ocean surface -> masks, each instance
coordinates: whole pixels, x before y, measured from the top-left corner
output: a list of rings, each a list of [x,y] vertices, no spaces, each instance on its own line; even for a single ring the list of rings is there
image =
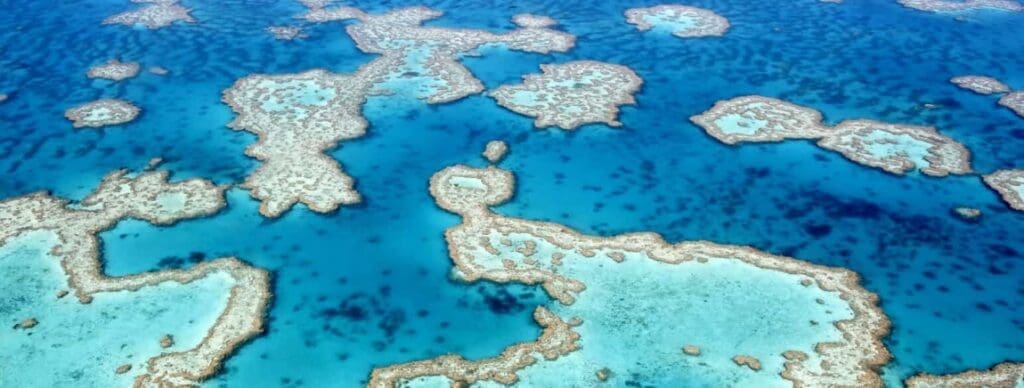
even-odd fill
[[[533,119],[505,110],[484,94],[434,106],[402,94],[371,97],[363,111],[370,124],[365,137],[346,141],[330,153],[354,179],[365,202],[325,215],[299,205],[276,220],[262,217],[246,190],[230,188],[227,208],[213,216],[162,227],[128,219],[102,234],[104,268],[110,276],[191,266],[204,260],[233,255],[272,272],[274,297],[265,334],[240,348],[204,386],[359,386],[374,367],[456,353],[472,359],[494,356],[511,343],[534,340],[541,331],[531,318],[534,307],[551,302],[539,287],[454,282],[442,232],[460,219],[436,207],[426,188],[432,173],[459,162],[483,167],[480,151],[488,140],[506,140],[512,150],[501,166],[517,174],[515,200],[496,209],[502,215],[557,222],[596,236],[653,230],[671,241],[702,240],[741,245],[859,272],[865,288],[878,294],[894,328],[885,341],[894,357],[883,373],[891,387],[915,372],[951,373],[1024,357],[1024,213],[1011,211],[976,175],[935,178],[913,173],[900,177],[857,164],[806,141],[728,146],[716,141],[687,120],[721,100],[754,93],[818,109],[830,125],[853,118],[932,126],[971,149],[973,168],[980,173],[1024,166],[1024,119],[986,97],[958,88],[947,80],[953,76],[982,73],[1024,90],[1024,13],[981,11],[955,16],[910,10],[891,0],[849,0],[838,5],[811,0],[686,0],[685,4],[710,9],[730,20],[732,28],[721,38],[680,39],[664,33],[641,33],[623,19],[626,8],[660,4],[652,1],[404,0],[342,2],[371,13],[420,4],[446,13],[425,25],[509,31],[512,15],[527,12],[556,18],[560,29],[577,36],[575,49],[544,56],[491,47],[461,61],[490,89],[539,71],[539,64],[588,59],[629,66],[645,81],[635,105],[622,108],[620,129],[588,124],[572,132],[533,128]],[[375,58],[358,50],[340,22],[308,24],[296,18],[305,8],[292,1],[183,0],[197,22],[155,30],[101,25],[102,19],[138,5],[114,0],[0,1],[0,92],[10,96],[0,107],[0,198],[42,190],[81,200],[112,169],[140,169],[157,156],[176,179],[202,177],[224,185],[241,182],[258,164],[242,153],[256,136],[225,127],[235,117],[220,95],[237,80],[252,73],[283,74],[318,68],[345,74]],[[104,97],[128,99],[144,110],[136,121],[100,129],[74,129],[62,113],[72,106]],[[87,79],[86,70],[111,58],[143,63],[139,76],[120,82]],[[263,29],[272,25],[304,25],[307,39],[278,41]],[[956,206],[977,207],[984,213],[979,222],[966,222],[951,213]],[[9,267],[0,265],[0,286],[19,287]],[[169,69],[165,77],[146,72],[149,65]]]

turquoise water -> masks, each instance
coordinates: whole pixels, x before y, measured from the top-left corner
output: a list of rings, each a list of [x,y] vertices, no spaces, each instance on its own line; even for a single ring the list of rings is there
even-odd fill
[[[0,271],[10,283],[0,300],[0,316],[4,319],[5,329],[22,320],[32,318],[38,321],[36,327],[26,330],[3,330],[0,334],[3,349],[0,353],[0,363],[5,367],[0,382],[6,386],[26,386],[36,384],[48,386],[131,386],[134,373],[119,374],[115,372],[121,365],[130,365],[135,372],[145,370],[147,360],[165,351],[184,351],[198,345],[226,305],[233,282],[227,274],[217,274],[185,285],[169,282],[131,292],[124,291],[97,293],[89,305],[80,304],[74,296],[56,297],[58,291],[67,290],[66,280],[57,258],[47,253],[57,242],[56,234],[48,231],[35,231],[21,236],[5,244],[0,250]],[[171,335],[175,343],[165,350],[159,342],[164,335]]]
[[[114,275],[180,266],[231,254],[273,271],[275,299],[264,335],[242,347],[207,386],[355,386],[366,379],[372,367],[456,352],[472,358],[491,357],[509,344],[535,339],[540,330],[530,317],[534,307],[550,301],[537,287],[452,282],[442,232],[460,221],[434,205],[425,188],[431,174],[453,163],[482,163],[479,154],[487,140],[504,139],[513,147],[503,166],[518,175],[516,200],[497,209],[503,215],[559,222],[593,235],[649,230],[664,234],[669,241],[702,239],[741,245],[859,271],[895,325],[887,342],[895,358],[885,370],[889,383],[919,371],[946,373],[1024,358],[1024,215],[1010,210],[975,176],[932,178],[913,173],[903,178],[858,165],[806,141],[725,146],[688,121],[720,100],[750,94],[775,97],[822,111],[829,126],[853,118],[932,126],[971,149],[976,172],[1019,167],[1024,159],[1024,120],[986,98],[957,88],[947,80],[963,73],[992,75],[1016,89],[1023,89],[1024,15],[987,11],[967,14],[966,20],[906,9],[888,0],[848,1],[838,5],[809,0],[778,1],[697,0],[686,4],[707,8],[730,19],[732,27],[722,38],[681,39],[665,34],[641,33],[623,20],[624,9],[657,2],[503,1],[345,2],[375,12],[422,3],[447,13],[427,25],[507,31],[513,14],[529,12],[551,16],[579,40],[570,52],[540,56],[490,46],[461,61],[490,89],[538,71],[538,64],[588,59],[626,65],[646,81],[635,106],[622,107],[621,129],[589,124],[572,133],[533,129],[532,119],[506,111],[482,94],[433,107],[403,95],[372,97],[363,111],[371,125],[365,137],[345,142],[332,154],[355,180],[365,202],[324,216],[298,206],[278,219],[263,219],[246,191],[231,189],[228,208],[212,217],[160,228],[128,219],[102,235],[106,271]],[[184,1],[199,22],[151,31],[99,24],[106,17],[134,6],[125,0],[0,3],[0,92],[10,96],[0,107],[0,195],[7,197],[44,189],[72,198],[84,197],[108,171],[125,166],[137,168],[159,155],[178,178],[205,177],[220,183],[240,183],[257,165],[242,152],[256,137],[225,127],[235,116],[220,100],[222,91],[246,75],[292,73],[318,68],[346,74],[374,58],[357,50],[340,22],[306,26],[306,40],[279,41],[263,30],[266,26],[296,24],[302,6],[290,1]],[[106,128],[74,130],[62,114],[67,108],[103,97],[130,100],[144,110],[135,122]],[[144,65],[138,77],[120,82],[86,79],[86,69],[114,57]],[[978,206],[984,214],[978,223],[965,223],[950,213],[955,206]],[[160,77],[144,70],[155,64],[171,71]],[[6,268],[0,284],[13,285]],[[142,336],[141,347],[157,341]],[[4,340],[0,354],[11,354]]]

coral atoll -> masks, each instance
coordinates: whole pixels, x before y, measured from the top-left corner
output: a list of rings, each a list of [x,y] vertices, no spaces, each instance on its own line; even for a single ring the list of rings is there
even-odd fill
[[[620,105],[635,104],[634,93],[639,90],[643,82],[632,70],[624,66],[592,61],[577,61],[561,64],[547,64],[541,65],[542,74],[524,75],[522,84],[512,85],[504,85],[489,93],[500,105],[515,112],[536,118],[534,125],[539,128],[555,125],[566,130],[571,130],[583,125],[593,123],[604,123],[610,126],[619,126],[623,125],[617,120]]]

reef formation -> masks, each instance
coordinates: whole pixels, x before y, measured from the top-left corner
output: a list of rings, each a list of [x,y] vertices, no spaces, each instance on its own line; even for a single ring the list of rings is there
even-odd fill
[[[358,21],[345,29],[363,52],[381,55],[351,74],[334,74],[321,69],[295,74],[273,75],[254,74],[241,79],[224,92],[223,99],[239,115],[230,125],[233,129],[249,131],[259,136],[259,142],[246,149],[246,154],[264,162],[242,185],[261,201],[260,212],[267,217],[277,217],[299,202],[318,212],[331,212],[341,205],[358,203],[361,199],[352,180],[335,160],[325,154],[340,142],[362,136],[368,125],[361,112],[363,104],[369,96],[407,92],[429,104],[447,103],[483,91],[485,87],[459,62],[459,58],[487,44],[501,44],[513,50],[540,53],[570,50],[576,41],[572,35],[546,28],[549,24],[534,16],[516,16],[521,28],[502,34],[478,30],[425,27],[421,23],[441,16],[441,12],[422,7],[404,8],[373,16],[351,7],[323,8],[327,2],[304,2],[310,9],[301,17],[310,22],[324,22],[353,19]]]
[[[951,82],[964,89],[983,95],[1002,94],[1002,96],[997,103],[1009,109],[1021,117],[1024,117],[1024,90],[1013,91],[1010,87],[1006,85],[997,79],[991,77],[974,75],[952,77]]]
[[[134,378],[136,387],[194,385],[215,373],[223,359],[240,345],[263,330],[263,317],[271,296],[268,272],[247,265],[235,258],[223,258],[201,263],[187,270],[166,270],[115,277],[106,276],[102,270],[99,234],[126,218],[140,219],[158,225],[170,225],[180,220],[211,215],[225,206],[223,186],[219,187],[199,178],[169,183],[167,171],[144,171],[135,175],[123,170],[109,173],[95,191],[79,202],[75,203],[40,192],[0,201],[0,245],[5,245],[20,236],[37,231],[52,232],[57,237],[50,254],[58,259],[72,294],[84,305],[106,293],[131,292],[168,283],[187,284],[216,275],[229,277],[232,285],[226,306],[198,345],[187,350],[162,353],[148,358],[145,370]],[[55,290],[59,298],[68,292]]]
[[[932,12],[959,12],[976,10],[981,9],[992,9],[1008,11],[1020,11],[1024,10],[1024,6],[1015,0],[897,0],[897,2],[906,7],[918,10]]]
[[[970,153],[964,146],[950,138],[940,134],[932,127],[884,123],[872,120],[846,120],[833,127],[826,126],[822,121],[822,115],[818,111],[773,98],[760,96],[743,96],[718,102],[709,110],[689,119],[717,140],[730,145],[745,142],[776,142],[792,139],[806,139],[817,140],[817,146],[841,153],[845,157],[860,164],[880,169],[893,174],[901,175],[913,170],[920,170],[923,174],[940,177],[952,174],[966,174],[971,172]]]
[[[73,128],[91,127],[96,128],[111,125],[116,125],[126,123],[132,121],[137,117],[141,110],[130,102],[116,99],[101,99],[70,108],[65,113],[65,117],[72,122]]]
[[[1024,170],[1001,170],[983,176],[983,182],[998,193],[1005,202],[1012,208],[1019,211],[1024,211]]]
[[[1024,117],[1024,91],[1019,90],[1007,94],[1000,98],[998,104],[1010,109],[1011,110],[1021,117]]]
[[[976,93],[985,95],[1006,93],[1012,91],[1009,87],[997,79],[985,76],[975,75],[953,77],[950,82],[964,89],[972,91]]]
[[[660,5],[652,7],[628,9],[625,13],[626,22],[636,25],[637,30],[644,31],[655,29],[666,29],[673,35],[682,38],[688,38],[714,36],[721,36],[725,34],[730,26],[729,20],[707,9],[680,5]]]
[[[562,64],[541,64],[542,74],[524,75],[522,84],[512,85],[504,85],[491,92],[490,96],[496,99],[498,104],[514,112],[536,118],[534,124],[537,129],[554,125],[568,131],[590,123],[604,123],[615,128],[623,124],[617,120],[620,105],[632,105],[636,104],[633,94],[639,90],[644,81],[631,70],[624,66],[594,61],[575,61]]]
[[[178,0],[130,0],[134,3],[143,4],[141,8],[123,12],[109,17],[103,21],[103,25],[112,24],[120,24],[129,26],[142,25],[149,29],[157,29],[169,26],[178,21],[193,23],[196,21],[190,15],[191,10],[180,5]]]
[[[988,370],[982,371],[973,370],[949,375],[940,375],[920,374],[912,377],[906,381],[906,387],[911,388],[988,387],[993,388],[1014,388],[1024,386],[1024,363],[1001,363]]]
[[[371,375],[369,387],[464,385],[479,383],[517,384],[528,386],[589,386],[604,381],[621,386],[632,375],[644,376],[647,383],[691,381],[715,384],[834,386],[882,386],[877,369],[891,358],[880,339],[889,332],[890,322],[878,306],[877,296],[861,287],[857,274],[849,270],[822,266],[745,247],[723,245],[702,241],[669,244],[655,233],[637,233],[608,237],[585,236],[563,225],[501,216],[489,209],[511,199],[515,184],[512,173],[493,166],[476,168],[456,164],[437,173],[430,179],[430,192],[439,207],[462,217],[462,223],[445,231],[455,278],[468,282],[485,281],[538,285],[558,302],[535,310],[534,318],[544,330],[538,340],[512,345],[496,357],[473,361],[454,355],[378,368]],[[736,343],[736,338],[758,339]]]
[[[103,64],[95,66],[89,69],[87,73],[88,78],[100,78],[115,81],[119,81],[137,76],[140,69],[140,64],[136,62],[121,62],[116,59],[112,59]]]
[[[307,37],[306,36],[301,27],[291,26],[271,26],[266,29],[275,39],[282,40],[292,40],[299,39]]]

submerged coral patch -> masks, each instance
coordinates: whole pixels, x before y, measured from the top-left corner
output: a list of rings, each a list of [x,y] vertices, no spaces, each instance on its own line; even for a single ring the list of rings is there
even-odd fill
[[[139,8],[114,15],[104,20],[102,24],[121,24],[129,26],[142,25],[149,29],[156,29],[166,27],[178,21],[193,23],[196,21],[190,15],[191,10],[180,5],[177,0],[132,0],[133,3],[144,4]]]
[[[70,120],[75,128],[90,127],[96,128],[111,125],[116,125],[126,123],[132,121],[137,117],[141,110],[131,103],[123,100],[113,99],[102,99],[87,103],[68,109],[65,113],[65,117]]]
[[[119,81],[134,77],[138,74],[140,67],[139,62],[121,62],[116,59],[112,59],[105,63],[93,67],[88,70],[87,75],[90,78],[101,78],[115,81]]]
[[[709,135],[726,144],[734,144],[744,142],[775,142],[790,139],[815,139],[820,147],[838,152],[852,161],[899,175],[916,169],[927,175],[940,176],[971,173],[970,153],[963,145],[939,133],[932,127],[892,124],[869,120],[847,120],[833,127],[824,126],[820,112],[777,99],[759,96],[743,96],[718,102],[708,111],[690,118],[692,122],[704,129]]]
[[[291,26],[271,26],[266,29],[275,39],[282,40],[292,40],[304,38],[306,37],[306,35],[301,27]]]
[[[637,30],[644,31],[655,29],[663,29],[680,38],[687,38],[713,36],[723,36],[730,27],[729,20],[707,9],[680,5],[659,5],[654,7],[629,9],[625,12],[626,22],[636,25]]]
[[[536,127],[557,126],[568,131],[589,123],[603,123],[615,127],[623,125],[617,120],[620,105],[636,103],[633,94],[639,90],[643,82],[632,70],[624,66],[592,61],[576,61],[562,64],[547,64],[541,65],[542,74],[524,75],[522,84],[512,85],[504,85],[489,93],[500,105],[515,112],[536,118],[534,123]]]
[[[645,376],[652,385],[682,381],[702,381],[715,386],[739,381],[752,386],[784,385],[837,386],[880,385],[877,368],[890,359],[880,339],[889,331],[889,320],[877,306],[877,297],[860,286],[857,274],[847,270],[821,266],[748,248],[701,242],[668,243],[655,233],[639,233],[608,237],[585,236],[562,225],[501,216],[488,209],[509,199],[515,186],[512,173],[493,167],[480,169],[459,165],[441,170],[431,178],[430,191],[439,206],[462,216],[463,223],[445,231],[455,276],[469,282],[484,280],[539,285],[558,302],[534,315],[545,331],[537,341],[512,345],[497,357],[472,362],[455,355],[379,368],[372,373],[370,387],[425,386],[432,384],[489,382],[530,386],[595,385],[602,381],[624,386],[629,376]],[[699,359],[682,357],[679,350],[702,355]],[[751,342],[731,340],[738,337],[759,339]],[[722,367],[735,362],[749,368]],[[698,340],[701,349],[689,344]]]

